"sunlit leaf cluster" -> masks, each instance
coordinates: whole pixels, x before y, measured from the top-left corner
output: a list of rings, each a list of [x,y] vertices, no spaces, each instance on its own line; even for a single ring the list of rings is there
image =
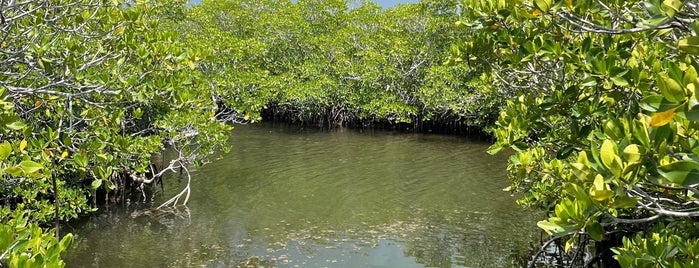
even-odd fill
[[[483,1],[468,1],[466,16],[458,24],[473,37],[456,44],[451,62],[482,66],[492,90],[510,97],[495,126],[496,144],[489,149],[493,153],[506,149],[515,150],[508,167],[512,184],[510,190],[523,193],[520,204],[540,207],[550,212],[550,219],[538,223],[540,227],[553,236],[573,240],[590,238],[597,241],[616,241],[620,234],[626,238],[615,245],[616,259],[624,266],[660,265],[670,267],[692,267],[696,257],[687,249],[660,251],[649,250],[649,246],[676,240],[687,241],[689,249],[697,236],[695,219],[699,214],[697,203],[699,179],[699,98],[697,72],[699,66],[696,36],[699,32],[698,13],[699,2],[694,1],[574,1],[535,0],[531,1],[504,1],[488,4]],[[665,226],[659,238],[647,239],[647,229]]]

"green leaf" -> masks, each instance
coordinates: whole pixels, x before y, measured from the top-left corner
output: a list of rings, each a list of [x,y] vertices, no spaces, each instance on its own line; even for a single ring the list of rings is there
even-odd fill
[[[593,222],[589,224],[588,224],[586,228],[587,233],[591,236],[590,237],[597,241],[601,241],[604,237],[605,231],[601,224],[597,222]]]
[[[677,12],[678,12],[682,5],[682,2],[679,0],[664,0],[662,4],[662,7],[666,14],[670,17],[674,17]]]
[[[634,207],[637,205],[637,201],[638,199],[634,197],[630,197],[625,195],[617,195],[614,200],[613,206],[616,208],[623,208],[621,209]]]
[[[685,112],[685,117],[689,120],[696,122],[699,122],[699,107],[695,106],[692,110]]]
[[[600,150],[600,159],[605,166],[605,167],[610,168],[611,168],[613,162],[615,157],[617,157],[617,155],[618,149],[616,144],[612,141],[607,139],[603,143]]]
[[[143,112],[140,107],[136,109],[133,112],[133,116],[138,119],[142,118]]]
[[[535,0],[534,3],[536,7],[540,10],[544,12],[548,11],[551,8],[552,4],[552,0]]]
[[[565,146],[558,151],[556,157],[558,159],[565,159],[573,152],[575,148],[573,145],[569,144]]]
[[[5,160],[10,155],[12,151],[12,147],[10,143],[6,140],[0,146],[0,160]]]
[[[605,122],[603,126],[603,130],[606,135],[611,138],[616,140],[620,139],[624,137],[623,130],[620,125],[622,125],[617,121],[619,120],[611,119]]]
[[[616,194],[612,191],[607,183],[605,183],[604,178],[598,174],[595,179],[592,187],[589,192],[591,198],[597,201],[602,202],[609,199]]]
[[[68,249],[72,245],[74,241],[73,236],[70,232],[63,237],[59,243],[59,247],[61,252],[63,252]]]
[[[115,190],[116,189],[116,185],[110,180],[104,180],[106,181],[106,185],[107,189],[111,190]]]
[[[95,179],[91,184],[91,188],[94,189],[98,189],[102,184],[102,180],[100,179]]]
[[[26,126],[26,124],[20,121],[15,121],[6,125],[7,127],[13,130],[21,130],[25,128]]]
[[[610,79],[614,85],[621,87],[623,87],[629,85],[629,83],[625,78],[621,77],[611,77]]]
[[[22,161],[20,164],[21,169],[26,173],[24,174],[30,174],[35,173],[43,169],[44,167],[40,164],[30,160],[26,160],[28,161]]]
[[[695,55],[699,55],[699,36],[689,36],[678,41],[678,46],[679,50],[680,50],[687,53]]]
[[[651,112],[659,112],[666,111],[672,109],[677,108],[680,104],[676,102],[671,102],[666,99],[661,95],[651,95],[643,98],[640,102],[640,107],[644,110]]]
[[[562,226],[558,224],[554,223],[550,221],[538,221],[537,226],[545,231],[550,235],[559,236],[565,235],[565,234],[569,233],[571,228],[568,226]]]
[[[645,147],[649,147],[650,145],[650,140],[647,126],[642,122],[638,120],[634,120],[633,123],[632,127],[633,131],[633,137]]]
[[[682,102],[686,97],[686,95],[680,84],[678,82],[671,78],[666,74],[659,74],[657,79],[658,87],[661,93],[668,101],[673,102]]]
[[[634,163],[640,162],[641,158],[641,147],[635,144],[631,144],[627,146],[626,146],[623,151],[623,155],[626,162],[633,164]]]
[[[691,64],[685,72],[683,78],[683,82],[685,86],[687,86],[694,83],[697,79],[697,72],[693,65],[692,67]]]
[[[589,76],[583,80],[581,85],[584,87],[593,87],[597,85],[597,83],[596,78],[592,76]]]
[[[688,160],[683,160],[659,167],[658,172],[664,178],[673,183],[681,185],[690,185],[694,184],[699,183],[699,163],[694,161]]]
[[[22,175],[22,170],[20,167],[14,166],[16,167],[9,167],[4,169],[4,172],[11,175],[12,176],[16,177]]]

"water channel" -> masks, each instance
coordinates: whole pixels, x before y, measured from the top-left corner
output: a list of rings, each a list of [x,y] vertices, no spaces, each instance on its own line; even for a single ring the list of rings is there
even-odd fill
[[[113,207],[68,227],[76,236],[76,242],[66,259],[68,267],[521,267],[540,237],[535,222],[541,218],[514,205],[516,200],[501,189],[508,185],[505,176],[506,156],[491,156],[485,153],[488,143],[454,136],[411,134],[382,131],[300,129],[277,125],[236,126],[231,138],[233,149],[220,160],[193,171],[192,191],[188,206],[177,213],[134,216],[132,209]],[[183,188],[184,181],[174,177],[166,180],[164,193],[154,203],[162,202]]]

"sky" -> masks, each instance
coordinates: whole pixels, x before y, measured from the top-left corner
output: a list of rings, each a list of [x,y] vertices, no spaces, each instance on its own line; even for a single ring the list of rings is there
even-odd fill
[[[389,8],[393,7],[398,4],[412,3],[416,3],[420,1],[418,0],[373,0],[371,1],[375,2],[384,8]]]

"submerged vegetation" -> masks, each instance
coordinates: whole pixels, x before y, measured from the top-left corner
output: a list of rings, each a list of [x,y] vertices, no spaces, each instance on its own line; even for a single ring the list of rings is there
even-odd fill
[[[370,1],[351,8],[345,1],[206,1],[192,6],[173,0],[27,0],[0,3],[0,250],[0,265],[23,266],[62,265],[59,255],[67,249],[73,239],[55,229],[56,239],[45,228],[95,210],[98,202],[137,202],[127,194],[159,179],[165,172],[176,171],[188,178],[187,168],[211,161],[216,150],[227,150],[225,143],[232,123],[253,122],[264,118],[322,126],[396,126],[419,130],[468,128],[487,131],[497,139],[490,152],[514,149],[509,168],[513,191],[525,194],[519,203],[548,210],[552,216],[538,225],[571,252],[571,262],[593,262],[612,254],[621,266],[695,266],[699,252],[699,230],[696,225],[699,176],[699,100],[697,75],[699,48],[699,2],[672,0],[620,1],[533,0],[468,1],[428,0],[384,10]],[[175,157],[159,169],[152,166],[153,156],[165,148],[173,149]],[[580,250],[595,240],[600,254],[589,260],[582,260]],[[190,192],[188,186],[161,207],[186,203]]]

